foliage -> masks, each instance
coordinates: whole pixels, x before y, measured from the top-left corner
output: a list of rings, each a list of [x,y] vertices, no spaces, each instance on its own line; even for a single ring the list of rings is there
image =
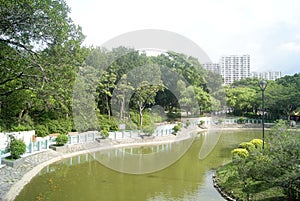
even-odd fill
[[[299,187],[300,179],[299,174],[300,176],[300,132],[290,130],[286,123],[280,119],[268,134],[266,139],[268,146],[261,150],[262,141],[259,139],[255,139],[248,143],[241,143],[241,147],[248,147],[249,152],[245,149],[234,149],[232,152],[234,156],[232,162],[225,167],[224,168],[219,176],[221,176],[222,184],[229,191],[234,191],[239,198],[244,198],[248,201],[252,196],[259,197],[269,197],[273,200],[300,200],[300,191]],[[230,174],[231,176],[227,178],[226,174]]]
[[[149,125],[145,127],[144,126],[142,131],[144,131],[142,132],[148,135],[152,135],[154,132],[156,128],[157,127],[153,124],[151,124]]]
[[[105,127],[102,131],[101,129],[101,133],[104,138],[108,138],[109,136],[109,132],[108,129],[107,131]]]
[[[130,121],[126,121],[125,123],[126,127],[126,130],[137,130],[137,124],[133,123],[135,122]]]
[[[237,119],[237,123],[239,124],[243,124],[245,121],[246,120],[242,117],[241,117]]]
[[[1,70],[0,75],[1,79],[0,84],[0,103],[1,107],[0,114],[1,124],[8,130],[16,126],[30,126],[42,124],[50,119],[70,118],[72,114],[71,100],[76,68],[83,62],[86,53],[86,49],[80,47],[83,37],[80,27],[75,26],[72,21],[68,16],[70,10],[63,0],[51,0],[42,2],[38,0],[5,1],[1,0],[0,7],[1,24],[0,25],[0,60]]]
[[[35,128],[35,132],[36,136],[40,137],[44,137],[48,135],[49,134],[49,130],[47,126],[43,125],[37,125]]]
[[[11,137],[10,148],[11,157],[12,159],[16,159],[20,158],[20,156],[26,152],[26,143],[25,145],[24,141],[16,139],[13,137]]]
[[[61,119],[57,119],[59,120],[48,120],[48,121],[45,127],[47,127],[50,134],[51,133],[55,133],[66,134],[72,130],[73,126],[72,127],[72,122],[69,120]]]
[[[15,132],[20,131],[26,131],[33,130],[33,127],[29,125],[20,125],[18,126],[13,126],[10,130]]]
[[[182,128],[182,124],[180,123],[179,123],[173,127],[174,134],[175,133],[176,133]]]
[[[256,146],[254,147],[257,148],[257,149],[260,148],[262,148],[263,141],[260,139],[254,139],[249,142],[251,143]]]
[[[69,140],[68,135],[64,134],[61,134],[57,136],[56,140],[56,144],[57,146],[61,146],[65,145],[68,141]]]
[[[186,122],[186,127],[190,127],[189,126],[191,123],[188,119]]]
[[[180,119],[181,115],[179,112],[168,112],[167,115],[167,120],[170,122],[178,121]]]
[[[239,144],[238,148],[246,149],[248,152],[256,148],[256,147],[253,143],[249,142],[243,142]]]
[[[297,90],[300,86],[300,74],[295,74],[291,76],[288,75],[274,81],[270,80],[269,79],[267,87],[264,93],[265,95],[265,110],[268,114],[269,118],[270,116],[274,119],[278,119],[284,116],[289,120],[292,114],[299,110],[300,106],[300,94],[299,90]],[[251,79],[249,78],[234,82],[232,86],[226,86],[226,99],[227,105],[232,109],[232,113],[239,116],[241,115],[248,116],[249,114],[253,114],[257,115],[259,111],[260,113],[262,104],[261,97],[262,92],[258,85],[258,83],[261,81],[257,79]]]
[[[247,149],[243,148],[237,148],[233,150],[231,151],[233,152],[231,152],[233,156],[233,158],[239,157],[241,158],[245,158],[249,156],[249,153]]]

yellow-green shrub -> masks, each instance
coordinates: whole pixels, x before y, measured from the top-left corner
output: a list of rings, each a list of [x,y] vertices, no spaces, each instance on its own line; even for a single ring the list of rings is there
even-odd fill
[[[241,148],[237,148],[231,151],[233,157],[239,156],[237,157],[245,158],[249,156],[249,151],[248,153],[247,149]]]

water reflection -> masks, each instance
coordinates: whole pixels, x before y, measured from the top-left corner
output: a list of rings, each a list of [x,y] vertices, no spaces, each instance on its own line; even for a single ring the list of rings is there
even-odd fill
[[[180,148],[173,144],[168,146],[152,147],[128,148],[103,152],[99,152],[73,157],[51,165],[47,167],[26,186],[16,200],[62,200],[71,201],[76,200],[123,201],[166,201],[215,200],[223,200],[215,190],[212,185],[211,180],[212,169],[216,168],[230,159],[230,150],[243,141],[248,141],[261,135],[260,132],[252,132],[223,132],[216,146],[206,158],[199,160],[199,153],[205,139],[205,135],[198,135],[189,150],[180,159],[170,166],[157,172],[137,175],[122,173],[116,171],[103,165],[97,159],[102,158],[107,161],[112,160],[112,164],[116,160],[131,154],[140,157],[152,157],[147,164],[150,166],[154,163],[164,163],[163,158],[156,160],[157,154],[161,152],[173,154]],[[137,160],[131,163],[123,162],[124,168],[127,166],[138,166]],[[139,164],[144,166],[146,164]]]

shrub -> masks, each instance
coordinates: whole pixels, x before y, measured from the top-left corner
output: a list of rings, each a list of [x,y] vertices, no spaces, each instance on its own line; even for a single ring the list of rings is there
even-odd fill
[[[172,112],[168,112],[167,115],[167,121],[171,122],[178,121],[180,119],[181,115],[180,113],[176,112],[177,113]]]
[[[106,138],[108,138],[109,134],[108,130],[104,129],[101,131],[103,137]]]
[[[205,124],[205,121],[204,120],[200,120],[199,125],[201,126]]]
[[[98,117],[100,124],[101,130],[105,130],[104,129],[108,131],[115,131],[119,130],[119,127],[117,122],[115,121],[113,117],[112,117],[109,119],[107,115],[99,115]]]
[[[263,141],[260,139],[254,139],[249,142],[253,144],[255,144],[253,145],[257,148],[262,148]]]
[[[158,113],[151,113],[150,116],[151,120],[156,123],[162,122],[164,120],[162,116]]]
[[[10,129],[12,131],[18,132],[19,131],[26,131],[33,130],[33,127],[29,125],[22,125],[18,126],[15,126]]]
[[[238,120],[237,118],[237,123],[239,124],[243,124],[245,121],[246,120],[242,117],[241,116]]]
[[[224,121],[224,119],[220,118],[218,120],[218,124],[222,124]]]
[[[36,136],[40,137],[44,137],[48,135],[49,134],[49,130],[47,126],[43,125],[37,125],[35,128],[35,130]]]
[[[151,135],[154,133],[155,129],[155,125],[150,125],[148,126],[143,128],[143,132],[146,134]]]
[[[13,137],[11,137],[10,148],[11,158],[16,159],[20,158],[20,156],[26,152],[26,145],[22,140],[18,140]]]
[[[180,129],[181,128],[177,125],[176,124],[173,128],[173,130],[176,134]]]
[[[61,146],[65,145],[68,141],[69,140],[67,135],[65,134],[61,134],[57,136],[56,141],[56,145]]]
[[[137,125],[133,122],[131,121],[127,121],[125,122],[126,126],[126,130],[137,130]]]
[[[256,148],[254,144],[250,142],[243,142],[239,144],[238,148],[242,148],[248,150],[246,151],[250,151]]]
[[[46,126],[48,127],[49,133],[55,133],[66,134],[70,131],[71,131],[73,127],[72,122],[71,120],[65,119],[57,119],[53,120],[50,120],[48,121]]]
[[[188,119],[186,122],[186,127],[189,127],[191,123]]]
[[[241,148],[237,148],[231,151],[231,152],[233,156],[233,158],[237,157],[237,156],[241,158],[245,158],[249,156],[249,151],[248,153],[247,149]]]
[[[180,123],[178,124],[173,127],[173,130],[176,134],[182,127],[182,123]]]

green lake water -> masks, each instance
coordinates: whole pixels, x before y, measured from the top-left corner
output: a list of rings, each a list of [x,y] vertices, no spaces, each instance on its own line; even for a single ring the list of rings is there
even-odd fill
[[[86,154],[62,160],[46,167],[26,185],[15,201],[42,201],[46,200],[53,201],[202,201],[213,201],[224,200],[214,188],[212,184],[212,175],[214,170],[223,164],[229,161],[231,157],[230,151],[237,146],[240,142],[249,141],[255,138],[260,138],[262,132],[249,130],[244,132],[236,131],[227,131],[204,134],[197,134],[194,139],[189,148],[181,158],[180,153],[187,143],[191,143],[188,140],[178,143],[130,148],[123,148],[95,153]],[[174,160],[174,156],[180,157],[180,159],[168,167],[169,161]],[[158,171],[154,171],[156,168],[164,168]],[[135,170],[139,174],[132,174]]]

